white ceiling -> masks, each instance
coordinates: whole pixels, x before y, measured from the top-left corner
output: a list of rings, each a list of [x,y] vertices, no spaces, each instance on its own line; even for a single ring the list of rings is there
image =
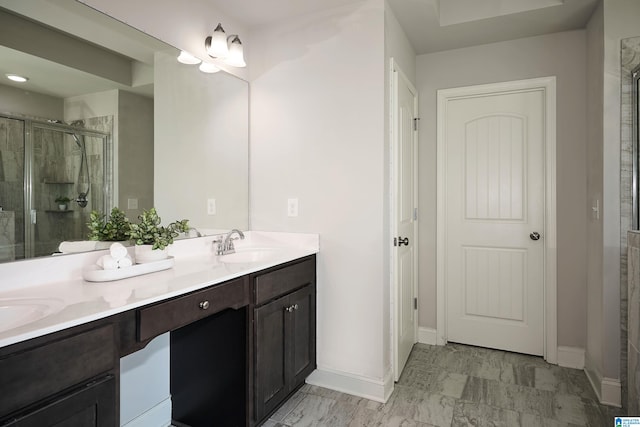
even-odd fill
[[[595,8],[599,0],[387,0],[417,54],[422,54],[501,41],[584,28]],[[219,10],[250,27],[257,26],[356,2],[355,0],[210,0]]]
[[[581,28],[585,27],[599,0],[387,0],[407,35],[417,54],[421,54]],[[73,0],[57,0],[55,7],[76,15],[73,20],[58,19],[61,15],[48,0],[0,0],[0,6],[26,15],[115,50],[123,51],[129,56],[145,63],[151,62],[153,54],[147,53],[160,49],[163,44],[152,39],[151,48],[147,48],[148,40],[132,42],[138,33],[122,24],[115,30],[106,23],[97,27],[89,22],[96,22],[94,16],[88,22],[83,15],[90,12],[111,24],[111,20]],[[19,57],[16,52],[3,48],[0,52],[0,83],[63,97],[72,96],[87,90],[92,84],[95,90],[105,90],[110,86],[106,80],[76,71],[71,83],[64,77],[69,75],[69,69],[61,65],[35,58]],[[259,26],[303,15],[362,1],[361,0],[209,0],[222,12],[231,16],[249,27]],[[8,72],[27,74],[32,79],[25,85],[16,84],[2,78]],[[148,95],[152,89],[148,85],[132,89]],[[43,69],[43,75],[37,76],[32,69]],[[38,81],[45,81],[45,76],[49,78],[47,84],[38,85]],[[41,61],[37,67],[33,61]]]

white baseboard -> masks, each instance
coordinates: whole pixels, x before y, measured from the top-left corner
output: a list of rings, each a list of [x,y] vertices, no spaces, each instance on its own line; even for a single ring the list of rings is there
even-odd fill
[[[559,366],[571,368],[576,369],[584,369],[585,365],[585,351],[583,348],[563,346],[558,346],[557,353],[557,361]]]
[[[601,392],[600,401],[602,404],[619,407],[622,407],[621,402],[621,384],[620,380],[608,378],[604,377],[601,382]]]
[[[149,410],[124,425],[123,427],[166,427],[171,425],[172,408],[171,399],[167,398]]]
[[[620,380],[603,377],[595,366],[587,359],[585,363],[584,371],[591,384],[594,391],[599,400],[603,404],[618,407],[622,407],[621,396],[621,384]]]
[[[423,327],[418,327],[418,342],[424,344],[433,345],[437,345],[437,333],[436,329]]]
[[[348,373],[325,368],[319,367],[306,379],[306,383],[313,385],[322,387],[384,403],[388,400],[393,390],[394,385],[392,372],[389,370],[382,381]]]

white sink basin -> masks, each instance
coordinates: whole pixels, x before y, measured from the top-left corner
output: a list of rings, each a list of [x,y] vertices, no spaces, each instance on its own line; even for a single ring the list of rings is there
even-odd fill
[[[244,248],[242,249],[236,249],[236,252],[231,254],[221,256],[220,260],[225,263],[249,263],[269,261],[272,258],[278,253],[278,250],[273,248]]]
[[[55,299],[34,299],[30,298],[18,299],[6,299],[0,298],[0,333],[41,319],[58,312],[62,310],[65,306],[63,301]]]

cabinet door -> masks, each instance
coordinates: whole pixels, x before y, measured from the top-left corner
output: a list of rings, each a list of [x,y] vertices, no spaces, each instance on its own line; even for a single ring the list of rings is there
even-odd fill
[[[116,382],[114,377],[110,375],[99,380],[85,385],[36,410],[24,415],[17,417],[6,425],[6,427],[42,427],[46,426],[57,427],[115,427],[117,423],[116,405],[115,401],[116,391]]]
[[[315,333],[316,329],[315,320],[315,286],[307,286],[289,295],[289,305],[294,309],[290,312],[287,320],[290,324],[288,328],[289,332],[287,345],[289,353],[289,359],[287,364],[289,373],[290,391],[304,383],[305,379],[315,368],[315,349],[316,341]]]
[[[255,406],[254,411],[256,420],[260,420],[281,403],[288,393],[286,365],[287,356],[286,339],[287,318],[291,314],[286,310],[288,306],[288,297],[284,296],[255,310],[254,328],[255,338]]]

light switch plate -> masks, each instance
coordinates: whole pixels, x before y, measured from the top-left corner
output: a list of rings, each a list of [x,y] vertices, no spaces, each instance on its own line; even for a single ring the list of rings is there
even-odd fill
[[[138,209],[138,199],[136,198],[128,198],[127,201],[127,208],[130,209]]]

